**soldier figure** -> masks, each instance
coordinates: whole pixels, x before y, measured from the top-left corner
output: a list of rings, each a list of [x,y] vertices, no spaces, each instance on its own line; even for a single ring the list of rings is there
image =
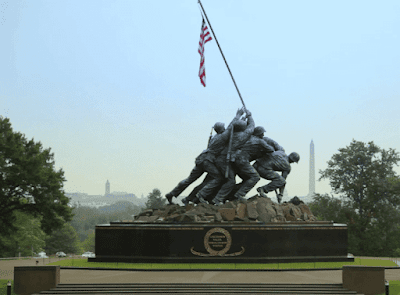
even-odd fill
[[[218,205],[222,203],[232,190],[235,185],[235,172],[233,171],[231,163],[227,161],[227,157],[229,148],[227,146],[216,159],[215,163],[217,167],[223,175],[228,171],[228,175],[226,182],[222,186],[215,197],[212,201],[213,203]],[[250,138],[255,128],[255,124],[250,111],[246,110],[247,124],[244,120],[239,120],[234,123],[234,130],[233,137],[231,141],[232,146],[230,151],[233,156]]]
[[[292,152],[288,157],[283,150],[278,150],[259,159],[252,165],[258,172],[260,176],[268,180],[272,181],[267,185],[257,188],[257,190],[261,196],[266,197],[266,193],[279,189],[279,194],[277,195],[278,203],[280,203],[282,199],[284,188],[286,184],[286,179],[291,170],[290,164],[294,162],[298,163],[300,157],[298,153]],[[281,171],[283,175],[280,175],[275,171]]]
[[[233,166],[236,172],[243,180],[243,181],[239,189],[234,195],[234,199],[242,199],[256,184],[261,178],[255,168],[249,163],[268,154],[274,152],[274,148],[268,144],[266,142],[263,138],[265,130],[263,127],[260,126],[255,128],[253,134],[250,138],[240,149],[236,151],[232,158]]]
[[[270,138],[266,137],[263,137],[264,141],[266,141],[266,143],[273,147],[275,151],[279,151],[278,150],[285,152],[284,148],[282,147],[275,141]],[[260,126],[258,127],[256,127],[254,133],[256,133],[257,128],[264,128]],[[265,133],[265,130],[264,131]]]
[[[169,193],[165,195],[169,203],[172,204],[172,198],[180,195],[186,188],[200,177],[206,171],[210,177],[210,181],[198,192],[198,197],[201,202],[207,202],[202,198],[202,194],[206,195],[216,187],[219,186],[222,180],[222,176],[214,163],[216,157],[226,145],[229,138],[230,128],[233,128],[233,123],[237,121],[243,113],[243,109],[239,109],[236,114],[235,118],[234,118],[225,131],[224,123],[218,122],[214,125],[214,129],[217,133],[210,141],[207,149],[202,152],[195,160],[195,165],[188,178],[183,180]],[[184,204],[188,204],[188,200],[183,199]]]
[[[263,139],[268,145],[272,147],[274,151],[284,151],[283,147],[282,147],[275,141],[270,138],[266,137],[262,137],[264,136],[265,129],[261,126],[259,126],[254,128],[253,136],[255,136]],[[227,199],[230,200],[234,200],[234,196],[240,189],[249,176],[242,173],[241,172],[240,170],[235,170],[238,175],[243,181],[235,186],[236,187],[232,190]],[[255,154],[254,155],[249,162],[256,159],[261,158],[267,154],[261,152],[259,155],[255,150]]]

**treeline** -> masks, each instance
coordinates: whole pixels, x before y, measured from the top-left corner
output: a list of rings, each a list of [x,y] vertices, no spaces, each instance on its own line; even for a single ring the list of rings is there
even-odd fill
[[[64,194],[63,184],[66,180],[62,169],[55,171],[54,155],[47,149],[43,149],[42,144],[33,140],[27,140],[23,134],[13,131],[9,119],[0,116],[0,257],[30,256],[44,249],[48,255],[60,251],[67,253],[81,254],[85,251],[95,251],[94,234],[95,225],[120,220],[130,220],[143,209],[135,204],[122,201],[109,206],[94,208],[80,206],[70,207],[70,199]],[[356,256],[400,256],[400,179],[393,167],[399,164],[400,156],[394,149],[381,149],[372,142],[366,143],[353,140],[349,146],[340,149],[328,162],[328,167],[320,173],[320,179],[328,179],[334,195],[316,195],[310,206],[313,213],[320,219],[344,223],[348,225],[348,251]],[[157,188],[148,194],[146,208],[160,208],[166,204],[166,200]]]
[[[360,217],[359,211],[349,204],[349,203],[327,194],[316,194],[313,199],[308,205],[315,216],[320,220],[333,221],[337,223],[347,224],[348,228],[348,252],[356,256],[387,257],[400,257],[400,209],[389,206],[385,206],[378,208]]]
[[[348,251],[354,255],[361,256],[390,257],[400,257],[400,178],[393,169],[400,160],[399,154],[393,149],[385,150],[378,147],[373,142],[365,143],[353,140],[349,146],[340,149],[328,162],[328,167],[320,173],[320,179],[328,179],[334,195],[315,195],[314,200],[310,205],[312,212],[322,220],[331,220],[348,225]]]
[[[97,208],[84,206],[78,206],[73,209],[74,216],[71,222],[72,227],[75,229],[81,242],[87,239],[90,234],[94,231],[96,225],[101,224],[106,224],[113,221],[133,220],[133,215],[139,214],[142,208],[128,201],[120,201],[110,205]]]
[[[0,256],[5,257],[32,256],[34,252],[45,251],[48,255],[52,255],[60,251],[73,254],[81,254],[86,251],[90,251],[95,252],[95,246],[94,242],[95,236],[95,225],[100,224],[109,223],[110,221],[127,220],[133,220],[132,215],[136,215],[141,212],[141,207],[127,201],[121,201],[110,205],[97,208],[82,206],[77,206],[72,209],[73,218],[70,222],[66,222],[62,228],[54,230],[50,234],[46,234],[41,228],[41,218],[37,218],[27,213],[16,211],[14,213],[16,220],[14,224],[16,229],[11,234],[6,236],[0,235]]]

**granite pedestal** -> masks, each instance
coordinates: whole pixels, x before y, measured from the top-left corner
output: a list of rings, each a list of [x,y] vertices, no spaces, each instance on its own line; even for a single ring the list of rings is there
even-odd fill
[[[351,262],[355,259],[347,257],[347,226],[343,224],[337,224],[329,222],[314,222],[272,223],[268,224],[260,223],[227,222],[217,223],[136,223],[113,222],[111,224],[97,225],[95,231],[95,239],[96,257],[87,259],[91,262],[120,262],[143,263],[274,263],[297,262],[327,262],[342,261]]]

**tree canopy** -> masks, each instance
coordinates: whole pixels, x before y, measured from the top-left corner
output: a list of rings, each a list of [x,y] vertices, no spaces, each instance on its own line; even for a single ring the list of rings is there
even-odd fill
[[[90,233],[87,238],[83,243],[82,241],[82,248],[84,252],[89,251],[91,252],[95,252],[95,233],[94,231]]]
[[[146,203],[146,208],[159,209],[165,206],[167,201],[165,198],[161,197],[161,192],[159,189],[155,188],[152,192],[149,193],[147,202]]]
[[[386,150],[378,147],[373,142],[365,143],[353,140],[347,148],[341,148],[338,153],[333,155],[326,169],[320,172],[320,179],[328,179],[334,193],[338,194],[341,199],[339,216],[346,216],[349,232],[349,251],[356,255],[381,255],[380,253],[388,254],[399,246],[400,226],[400,179],[393,168],[400,160],[398,153],[392,149]]]
[[[16,210],[13,214],[15,218],[15,222],[14,225],[16,229],[11,235],[7,236],[0,236],[0,257],[17,257],[20,252],[22,257],[28,256],[32,256],[34,252],[38,253],[45,248],[45,242],[46,234],[42,231],[41,226],[40,218],[35,218],[29,214],[17,211]]]
[[[53,231],[51,235],[48,235],[45,240],[46,244],[44,248],[45,248],[47,254],[54,254],[57,252],[73,253],[76,254],[81,252],[80,243],[77,232],[69,223],[65,223],[63,227],[60,229]]]
[[[49,234],[55,229],[60,229],[68,221],[72,220],[72,208],[68,207],[69,198],[64,195],[63,187],[64,177],[64,171],[60,170],[56,171],[54,165],[54,154],[50,153],[50,148],[43,150],[41,142],[36,142],[32,139],[28,141],[23,134],[13,131],[9,119],[0,116],[0,232],[4,234],[15,230],[15,226],[16,216],[12,213],[16,210],[23,212],[28,212],[36,217],[42,217],[41,223],[41,227],[45,233]]]
[[[342,201],[339,199],[334,197],[327,194],[319,195],[321,194],[314,194],[312,202],[308,204],[310,209],[314,215],[318,220],[329,221],[333,221],[336,223],[346,223],[345,211],[342,205]]]

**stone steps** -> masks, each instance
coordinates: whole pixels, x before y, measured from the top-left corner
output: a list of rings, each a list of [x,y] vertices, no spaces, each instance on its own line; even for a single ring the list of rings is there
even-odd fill
[[[59,284],[56,288],[46,291],[39,292],[42,294],[107,294],[181,294],[179,295],[194,294],[198,295],[207,294],[213,295],[238,294],[244,295],[251,294],[341,294],[346,294],[363,295],[356,292],[345,289],[342,284],[231,284],[211,283],[163,284],[145,283],[143,284]]]

